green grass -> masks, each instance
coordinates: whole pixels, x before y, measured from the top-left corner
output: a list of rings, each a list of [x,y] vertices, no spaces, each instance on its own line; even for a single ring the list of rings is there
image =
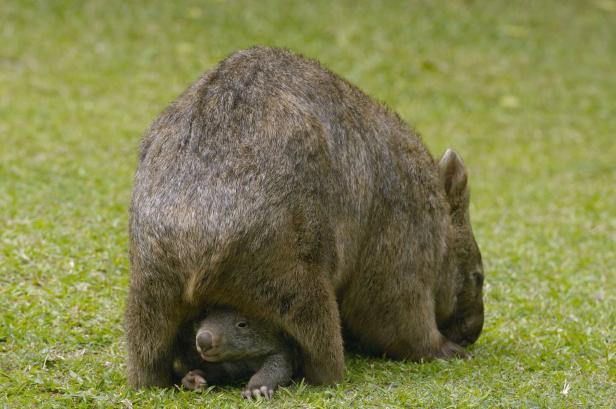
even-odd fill
[[[270,405],[285,407],[616,407],[616,1],[469,1],[431,2],[327,1],[230,1],[194,2],[96,1],[80,2],[4,0],[0,4],[0,390],[0,407],[248,407],[265,405],[240,400],[237,386],[196,394],[175,389],[132,391],[126,385],[122,317],[128,281],[127,244],[127,209],[139,137],[158,113],[199,75],[231,51],[255,44],[285,46],[315,58],[395,109],[420,131],[435,156],[453,146],[464,156],[471,173],[473,225],[486,265],[486,321],[483,335],[471,349],[473,360],[411,364],[349,355],[345,380],[337,387],[292,386],[280,392]]]

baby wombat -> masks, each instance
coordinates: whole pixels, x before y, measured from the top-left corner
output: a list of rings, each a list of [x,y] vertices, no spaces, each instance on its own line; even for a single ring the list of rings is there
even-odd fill
[[[179,355],[174,361],[174,371],[177,376],[182,378],[181,382],[187,389],[196,390],[204,388],[208,384],[218,384],[241,380],[250,377],[249,381],[242,393],[245,398],[260,397],[271,398],[278,386],[284,386],[290,382],[296,367],[296,355],[292,343],[284,337],[281,331],[270,323],[254,318],[248,318],[228,308],[213,308],[208,310],[205,318],[187,327],[186,333],[180,335],[183,345],[179,350]]]
[[[341,380],[344,370],[342,325],[351,339],[370,351],[397,359],[423,360],[464,355],[463,345],[475,342],[483,327],[482,260],[470,223],[468,177],[462,158],[451,149],[436,161],[413,130],[394,113],[318,63],[282,49],[257,47],[234,53],[196,81],[160,115],[142,139],[131,202],[129,228],[131,278],[126,315],[129,384],[138,387],[171,385],[180,326],[206,305],[226,305],[243,314],[255,315],[272,323],[295,342],[301,355],[299,370],[309,384],[331,384]]]

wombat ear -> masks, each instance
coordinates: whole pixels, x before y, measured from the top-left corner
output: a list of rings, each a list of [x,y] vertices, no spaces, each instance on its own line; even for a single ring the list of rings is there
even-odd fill
[[[452,204],[458,202],[465,197],[468,191],[467,186],[467,173],[462,158],[453,149],[447,149],[439,161],[439,172],[448,200]]]

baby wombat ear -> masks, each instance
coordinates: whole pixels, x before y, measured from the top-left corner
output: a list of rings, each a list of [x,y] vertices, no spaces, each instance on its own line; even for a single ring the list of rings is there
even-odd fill
[[[439,162],[439,171],[440,177],[446,192],[447,198],[451,205],[458,204],[466,198],[468,192],[467,181],[467,173],[462,158],[453,149],[448,149],[443,155]]]

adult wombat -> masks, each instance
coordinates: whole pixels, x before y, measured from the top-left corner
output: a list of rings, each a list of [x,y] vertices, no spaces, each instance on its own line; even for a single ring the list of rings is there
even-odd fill
[[[242,394],[246,398],[263,396],[270,399],[278,386],[285,385],[291,381],[297,363],[293,346],[283,335],[281,331],[268,322],[246,317],[230,309],[224,308],[213,308],[208,311],[204,319],[198,321],[196,329],[189,326],[188,333],[179,339],[185,343],[179,349],[180,354],[174,361],[174,370],[177,376],[182,378],[182,384],[189,389],[201,389],[209,383],[216,384],[234,381],[251,377]]]
[[[258,47],[234,53],[194,83],[160,115],[143,138],[134,183],[129,224],[131,279],[126,313],[129,383],[136,387],[172,384],[172,361],[176,352],[179,327],[195,318],[202,305],[227,305],[239,312],[266,320],[292,338],[301,350],[302,373],[310,383],[334,383],[342,378],[344,367],[341,323],[359,345],[393,358],[419,360],[463,354],[459,345],[474,342],[483,327],[482,262],[469,222],[467,172],[458,154],[448,150],[437,164],[415,133],[393,113],[319,64],[284,50]]]

